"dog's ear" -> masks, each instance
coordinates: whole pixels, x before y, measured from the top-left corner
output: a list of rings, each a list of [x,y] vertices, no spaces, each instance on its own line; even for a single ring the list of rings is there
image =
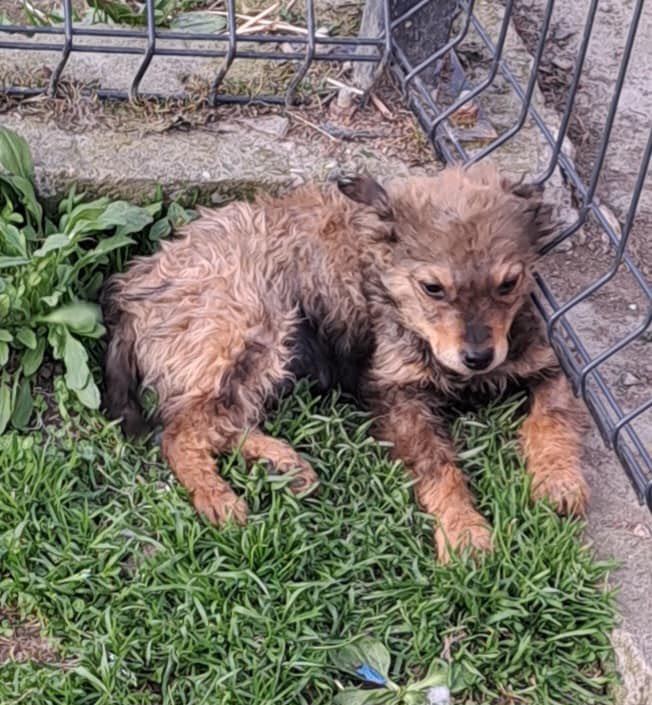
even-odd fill
[[[386,219],[391,219],[393,215],[390,200],[388,194],[380,184],[370,177],[366,176],[343,176],[338,179],[337,184],[340,191],[347,197],[356,202],[372,207],[381,218]]]
[[[543,201],[544,186],[539,184],[516,183],[507,185],[507,190],[521,201],[523,214],[526,220],[529,232],[532,234],[533,244],[540,246],[552,235],[556,233],[560,225],[555,215],[555,210],[553,206]]]

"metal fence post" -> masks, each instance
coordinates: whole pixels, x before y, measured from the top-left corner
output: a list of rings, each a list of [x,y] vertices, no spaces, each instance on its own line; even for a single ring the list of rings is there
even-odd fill
[[[412,65],[418,65],[446,45],[451,34],[453,22],[460,10],[458,0],[370,0],[366,1],[364,8],[359,36],[367,38],[379,38],[384,36],[387,26],[390,31],[389,44],[403,53]],[[375,66],[365,63],[355,63],[352,82],[359,88],[368,91],[379,74]],[[436,77],[435,67],[429,65],[424,68],[420,77],[427,83],[434,85]],[[356,53],[370,53],[370,47],[359,47]]]

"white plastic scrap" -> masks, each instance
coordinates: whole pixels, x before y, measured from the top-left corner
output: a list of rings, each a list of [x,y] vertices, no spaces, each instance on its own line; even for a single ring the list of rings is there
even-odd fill
[[[429,688],[426,694],[427,702],[428,705],[451,705],[450,694],[449,687],[442,685]]]

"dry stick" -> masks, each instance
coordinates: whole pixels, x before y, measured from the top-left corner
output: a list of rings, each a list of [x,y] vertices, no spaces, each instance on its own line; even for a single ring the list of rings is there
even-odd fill
[[[323,129],[319,126],[296,113],[289,113],[292,117],[297,119],[317,131],[331,140],[331,141],[338,142],[339,140],[327,131]]]
[[[238,28],[238,34],[249,34],[258,31],[271,31],[280,30],[297,34],[308,34],[308,29],[296,26],[283,21],[276,20],[262,19],[258,20],[255,27],[250,25],[250,22],[257,18],[244,14],[235,14],[236,18],[246,20],[244,26],[244,33],[242,28]],[[226,17],[227,13],[223,11],[215,11],[213,14]],[[328,36],[328,35],[318,31],[315,36],[323,38]]]
[[[270,14],[278,9],[278,3],[274,3],[273,5],[262,11],[254,17],[250,17],[239,29],[240,33],[255,24],[260,20],[266,17]]]
[[[369,97],[371,101],[379,112],[388,119],[394,119],[394,114],[390,110],[385,104],[375,93],[371,92]]]
[[[346,84],[334,78],[328,77],[325,81],[339,88],[360,96],[364,95],[364,91],[360,89]]]

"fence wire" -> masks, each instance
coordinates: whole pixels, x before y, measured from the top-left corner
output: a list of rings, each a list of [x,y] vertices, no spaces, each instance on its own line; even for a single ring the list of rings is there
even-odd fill
[[[581,174],[566,146],[599,10],[599,0],[590,0],[564,92],[564,99],[558,121],[552,125],[536,99],[553,13],[561,4],[548,0],[539,19],[539,34],[530,48],[532,59],[526,77],[514,70],[509,43],[515,11],[515,0],[504,0],[498,22],[488,26],[476,0],[460,0],[448,20],[450,25],[446,40],[426,54],[408,43],[413,30],[433,25],[447,0],[367,0],[367,34],[332,35],[319,29],[315,1],[307,0],[290,22],[264,20],[265,12],[243,18],[234,0],[225,0],[221,12],[225,27],[217,32],[183,31],[160,27],[155,0],[145,0],[142,13],[134,19],[140,26],[96,25],[77,19],[71,0],[63,0],[63,16],[38,26],[0,24],[0,50],[57,55],[46,85],[19,85],[6,78],[0,90],[12,96],[55,95],[73,55],[93,53],[134,56],[139,58],[128,89],[102,85],[94,89],[101,98],[124,99],[170,97],[141,90],[153,60],[158,57],[218,60],[207,93],[208,104],[251,102],[252,96],[225,90],[226,80],[236,61],[288,62],[294,67],[280,92],[256,96],[256,100],[290,106],[300,100],[300,87],[308,72],[319,62],[348,62],[352,66],[367,64],[377,76],[388,66],[437,154],[447,162],[473,163],[514,142],[523,130],[533,126],[547,146],[547,160],[531,180],[544,185],[560,173],[575,201],[577,216],[544,247],[543,254],[551,252],[585,228],[602,234],[608,245],[601,272],[571,295],[565,295],[542,274],[538,275],[537,306],[546,320],[551,342],[575,390],[585,401],[607,446],[617,454],[639,497],[652,511],[652,458],[640,432],[652,408],[652,394],[629,407],[610,369],[637,344],[648,339],[652,310],[652,289],[630,247],[652,153],[652,130],[641,152],[638,173],[632,185],[629,204],[617,221],[605,211],[598,194],[643,10],[643,0],[635,0],[608,106],[590,171]],[[640,303],[637,325],[597,349],[578,322],[577,313],[619,283],[624,275]],[[514,106],[513,121],[492,133],[491,125],[497,113],[486,96],[509,93]],[[465,135],[458,118],[466,112],[482,119],[491,129]],[[481,59],[476,67],[469,67],[469,53]],[[566,277],[572,281],[576,273],[568,270]]]

